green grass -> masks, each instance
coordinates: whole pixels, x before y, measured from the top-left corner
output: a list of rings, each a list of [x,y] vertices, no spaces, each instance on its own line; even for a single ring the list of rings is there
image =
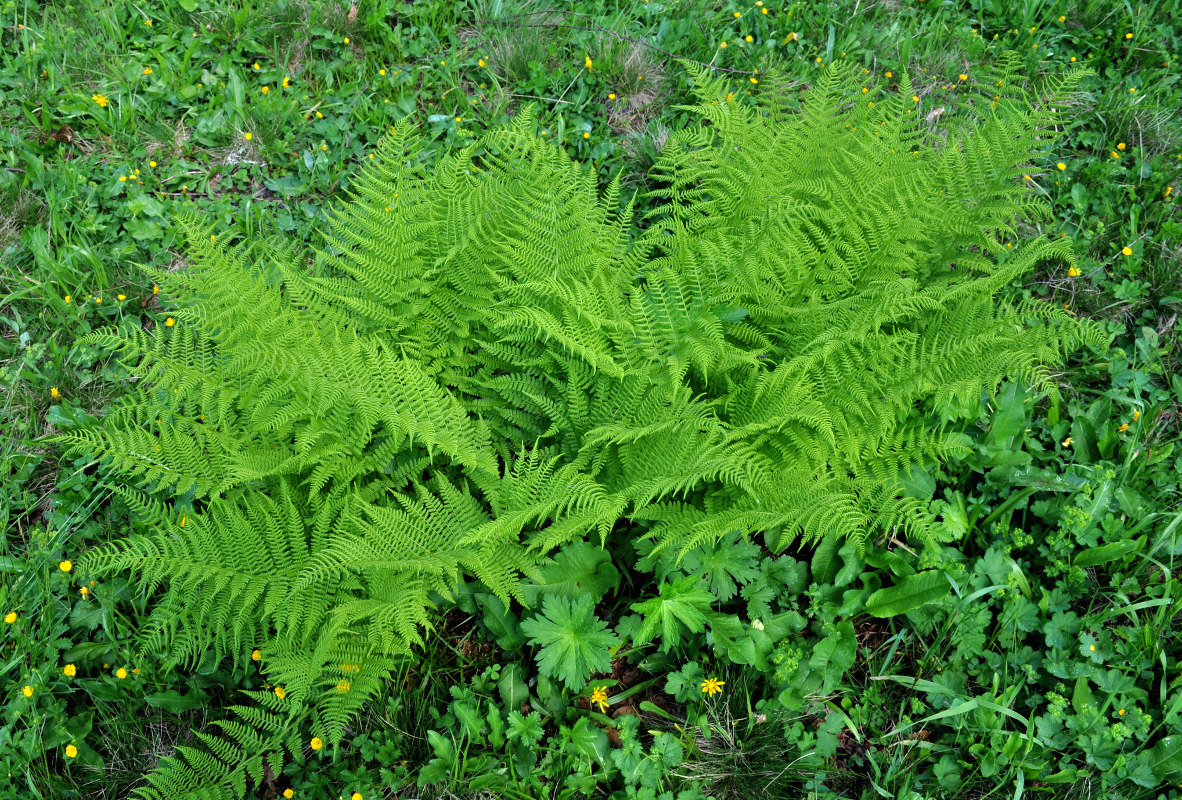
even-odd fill
[[[318,226],[383,133],[409,117],[431,134],[441,153],[535,105],[540,133],[592,165],[603,183],[616,176],[637,190],[668,134],[686,125],[687,77],[675,58],[713,65],[733,78],[738,102],[759,102],[762,75],[774,69],[802,87],[837,58],[863,64],[868,93],[889,92],[904,71],[913,77],[920,113],[938,136],[943,118],[986,109],[999,89],[994,69],[1005,49],[1017,52],[1022,68],[1008,80],[1030,82],[1079,62],[1093,68],[1060,144],[1029,177],[1056,214],[1046,232],[1073,238],[1080,256],[1080,275],[1055,266],[1012,292],[1049,298],[1104,323],[1118,349],[1103,363],[1080,363],[1062,377],[1062,421],[1031,418],[1026,444],[1048,470],[1084,476],[1093,488],[1048,495],[1066,504],[1104,484],[1103,465],[1118,467],[1106,510],[1133,523],[1147,518],[1157,544],[1078,612],[1134,630],[1160,705],[1176,696],[1176,642],[1164,636],[1180,606],[1175,570],[1177,463],[1169,451],[1179,432],[1177,319],[1182,306],[1182,229],[1175,204],[1182,176],[1182,122],[1179,118],[1182,5],[1175,0],[1131,5],[1099,0],[821,3],[619,2],[366,2],[357,7],[327,0],[185,1],[149,9],[128,4],[0,0],[0,516],[6,535],[0,555],[0,605],[21,614],[0,678],[7,705],[7,797],[122,797],[162,752],[210,718],[209,707],[263,681],[248,663],[189,676],[156,673],[128,638],[148,600],[123,584],[99,587],[86,599],[56,564],[132,526],[127,509],[110,501],[98,465],[63,462],[41,439],[102,413],[133,381],[103,354],[75,342],[100,326],[163,326],[171,313],[140,268],[184,269],[173,210],[199,208],[229,241],[271,236],[316,243]],[[845,695],[863,743],[840,737],[841,755],[826,766],[805,760],[777,779],[796,791],[903,792],[913,763],[891,739],[901,718],[934,714],[932,699],[884,677],[924,678],[957,665],[956,624],[933,619],[931,631],[887,630],[859,661]],[[423,731],[447,724],[447,688],[472,678],[469,660],[444,636],[417,671],[423,690],[397,691],[362,724],[370,756],[332,773],[295,772],[311,797],[363,782],[346,771],[391,768],[390,787],[432,757]],[[738,776],[751,764],[785,757],[816,735],[816,719],[784,720],[746,701],[765,692],[762,681],[735,674],[726,709],[713,711],[723,732],[692,746],[680,772],[716,787],[720,797],[761,796]],[[997,535],[1021,553],[1007,526],[1053,534],[1059,513],[1041,493],[989,518],[1013,489],[984,454],[957,473],[937,476],[950,499],[999,528],[974,530],[984,552]],[[954,797],[1016,796],[1013,770],[987,775],[937,754]],[[1102,440],[1142,410],[1117,450],[1069,451],[1058,442]],[[103,673],[88,685],[62,677],[66,655]],[[1045,797],[1085,796],[1085,787],[1068,782],[1035,788]],[[1082,545],[1067,540],[1031,560],[1044,568]],[[981,718],[971,734],[995,749],[995,721]],[[141,674],[119,680],[104,663],[142,666]],[[1135,586],[1153,586],[1160,605],[1144,606]],[[62,756],[67,740],[87,743],[73,763]],[[990,688],[984,672],[969,679],[970,688]]]

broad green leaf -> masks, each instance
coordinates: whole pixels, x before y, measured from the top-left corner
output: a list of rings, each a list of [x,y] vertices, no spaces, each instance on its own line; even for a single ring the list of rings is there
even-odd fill
[[[619,574],[611,562],[610,554],[602,548],[587,542],[579,542],[564,547],[557,556],[554,563],[541,568],[542,583],[522,582],[521,587],[523,598],[530,607],[535,606],[542,595],[567,597],[574,600],[587,594],[597,603],[607,592],[618,584]]]
[[[1157,742],[1147,753],[1146,765],[1160,781],[1182,772],[1182,736],[1175,735],[1166,737]]]
[[[894,586],[880,589],[871,594],[866,603],[866,611],[875,617],[892,617],[940,600],[949,592],[951,586],[941,571],[932,570],[905,577]]]
[[[715,599],[709,592],[697,586],[698,578],[689,576],[661,586],[658,597],[632,605],[631,609],[643,615],[643,623],[633,642],[636,647],[651,641],[659,629],[662,635],[662,649],[667,651],[679,642],[683,631],[698,633],[704,631],[707,612]]]
[[[1086,549],[1079,553],[1073,561],[1075,566],[1086,568],[1119,559],[1137,550],[1140,544],[1139,540],[1132,539],[1115,542]]]
[[[539,670],[544,674],[562,680],[570,691],[577,691],[586,686],[590,673],[611,671],[611,660],[608,650],[620,641],[607,629],[607,625],[594,615],[594,603],[588,595],[573,602],[561,597],[545,597],[542,615],[522,622],[520,628],[530,639],[531,643],[541,648],[538,655]]]

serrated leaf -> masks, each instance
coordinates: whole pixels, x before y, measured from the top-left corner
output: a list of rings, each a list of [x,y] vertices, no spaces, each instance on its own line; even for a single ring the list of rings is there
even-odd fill
[[[632,605],[631,609],[643,615],[643,622],[633,641],[636,646],[647,644],[660,629],[662,636],[662,649],[666,651],[679,642],[683,629],[694,633],[703,632],[707,613],[715,599],[709,592],[697,586],[698,580],[692,576],[679,579],[671,583],[662,584],[658,597]]]
[[[541,648],[538,654],[539,669],[543,674],[562,680],[570,691],[578,691],[586,685],[590,673],[594,671],[610,671],[612,662],[607,651],[619,641],[594,614],[594,603],[590,597],[585,596],[573,602],[561,597],[546,597],[543,602],[542,616],[523,621],[520,627],[534,645]]]

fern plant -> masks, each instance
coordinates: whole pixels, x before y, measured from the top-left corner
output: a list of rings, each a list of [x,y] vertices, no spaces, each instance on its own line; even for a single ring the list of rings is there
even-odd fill
[[[771,549],[838,536],[858,543],[892,528],[930,540],[931,522],[900,482],[911,468],[945,459],[966,446],[944,423],[962,417],[1005,377],[1022,377],[1053,391],[1049,370],[1084,341],[1103,344],[1097,330],[1042,302],[1003,303],[998,290],[1044,260],[1074,258],[1066,241],[1035,239],[1010,250],[1017,223],[1049,211],[1021,181],[1081,72],[1067,73],[1040,96],[1009,94],[980,118],[933,138],[916,117],[909,81],[903,77],[897,94],[870,103],[852,70],[833,64],[799,100],[769,77],[761,106],[736,104],[724,84],[691,66],[703,125],[673,135],[650,177],[659,183],[635,237],[632,203],[536,135],[530,112],[464,150],[432,161],[411,125],[400,126],[362,166],[350,200],[333,215],[323,245],[311,258],[291,247],[261,243],[232,245],[197,218],[182,219],[192,255],[188,271],[153,276],[181,308],[172,329],[94,335],[90,341],[118,352],[142,388],[96,427],[60,437],[127,481],[118,492],[155,531],[99,548],[84,559],[92,573],[130,572],[159,599],[143,638],[179,668],[259,649],[270,681],[284,695],[259,695],[201,749],[182,750],[140,792],[147,798],[239,796],[287,757],[301,759],[311,738],[338,745],[348,722],[431,625],[428,611],[471,575],[506,602],[524,601],[522,577],[536,587],[555,547],[589,538],[601,544],[617,527],[684,554],[733,534],[760,534]],[[675,586],[643,631],[689,624]],[[916,413],[930,402],[938,420]],[[595,664],[583,650],[573,664]]]

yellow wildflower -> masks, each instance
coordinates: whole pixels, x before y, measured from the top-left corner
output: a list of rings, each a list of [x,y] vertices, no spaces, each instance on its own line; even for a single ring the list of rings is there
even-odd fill
[[[608,98],[610,100],[615,100],[617,96],[616,95],[615,93],[609,93]]]
[[[171,317],[167,317],[165,321],[165,327],[173,327],[175,324],[175,319]]]
[[[736,11],[733,15],[735,19],[740,18],[741,18],[741,12]]]
[[[583,137],[585,139],[589,139],[590,137],[590,133],[588,132],[584,132]]]
[[[253,70],[257,71],[260,70],[260,66],[258,62],[256,62],[252,65],[253,69]]]
[[[265,85],[261,88],[261,93],[265,95],[269,93],[270,89],[269,90],[269,86]]]
[[[1124,432],[1128,430],[1129,426],[1129,424],[1128,423],[1124,423],[1117,429],[1121,432]]]
[[[588,55],[585,59],[585,65],[584,63],[585,68],[589,71],[593,71],[593,62]]]
[[[66,758],[74,758],[78,755],[78,750],[76,746],[71,744],[66,747],[65,752]]]
[[[95,93],[97,94],[92,94],[92,100],[98,105],[103,108],[107,107],[109,102],[107,97],[101,94]]]
[[[259,661],[261,658],[261,653],[258,649],[252,650],[251,657],[252,661]]]
[[[278,699],[285,699],[286,694],[286,690],[282,687],[277,687],[273,690]]]
[[[701,687],[702,692],[710,696],[721,692],[725,682],[721,681],[716,678],[710,678],[702,682]]]
[[[1132,39],[1133,37],[1133,33],[1129,32],[1130,33],[1126,33],[1125,38],[1128,39]]]
[[[121,680],[126,678],[129,672],[124,668],[120,667],[116,673],[116,677]]]
[[[959,80],[962,81],[967,81],[968,77],[967,74],[963,73],[959,75]]]
[[[10,624],[14,623],[18,617],[17,613],[15,611],[11,611],[5,615],[4,619],[5,623]]]
[[[31,698],[34,692],[33,687],[29,685],[25,685],[22,690],[23,693],[26,698]]]
[[[294,790],[290,788],[284,790],[283,797],[289,800],[294,797]]]
[[[1073,442],[1073,438],[1069,436],[1062,443],[1062,447],[1067,447],[1071,446]],[[1094,651],[1094,646],[1092,648]]]
[[[67,294],[68,295],[64,296],[64,301],[68,304],[72,302],[72,296]]]
[[[291,80],[289,76],[284,76],[282,83],[282,88],[289,88],[291,84]],[[383,73],[384,75],[384,70]]]
[[[1133,422],[1139,421],[1138,420],[1140,415],[1140,411],[1139,410],[1135,410],[1133,416]]]
[[[1066,17],[1064,16],[1060,16],[1059,18],[1059,22],[1062,23],[1064,23],[1066,19]]]
[[[590,698],[590,703],[593,705],[598,705],[601,713],[606,713],[606,704],[608,699],[605,686],[595,687]]]
[[[1126,149],[1126,143],[1122,142],[1121,142],[1117,144],[1117,149],[1122,151]]]
[[[1058,170],[1063,171],[1066,169],[1066,164],[1063,162],[1058,162],[1056,166]]]
[[[747,35],[744,40],[748,43],[752,43],[753,41],[753,36],[749,35]]]
[[[1068,277],[1078,277],[1081,273],[1077,266],[1074,265],[1069,268],[1068,273]]]
[[[350,40],[348,37],[344,37],[343,42],[343,43],[347,45],[350,44]]]
[[[482,68],[486,66],[486,64],[485,60],[481,59],[479,60],[478,61],[478,66]]]
[[[363,800],[363,795],[359,792],[354,792],[351,796],[351,800]]]
[[[90,593],[89,587],[83,586],[79,590],[82,597],[87,597]]]
[[[244,139],[248,141],[252,140],[253,136],[251,132],[247,132],[245,133],[244,134]]]
[[[317,751],[323,747],[323,741],[318,737],[313,737],[310,742],[310,746],[312,750]]]
[[[727,47],[727,43],[724,39],[721,43],[720,41],[720,48],[724,48]]]
[[[152,74],[152,69],[149,67],[145,67],[145,68],[142,73],[144,75],[148,75]]]
[[[76,666],[73,664],[67,664],[63,669],[63,674],[68,677],[73,677],[76,673]]]
[[[50,392],[52,400],[61,400],[61,395],[60,390],[56,387],[51,387]]]
[[[72,569],[72,562],[68,560],[64,560],[59,563],[59,569],[64,572],[70,572]]]
[[[1132,248],[1125,246],[1127,247],[1122,248],[1122,254],[1127,257],[1133,254]]]

